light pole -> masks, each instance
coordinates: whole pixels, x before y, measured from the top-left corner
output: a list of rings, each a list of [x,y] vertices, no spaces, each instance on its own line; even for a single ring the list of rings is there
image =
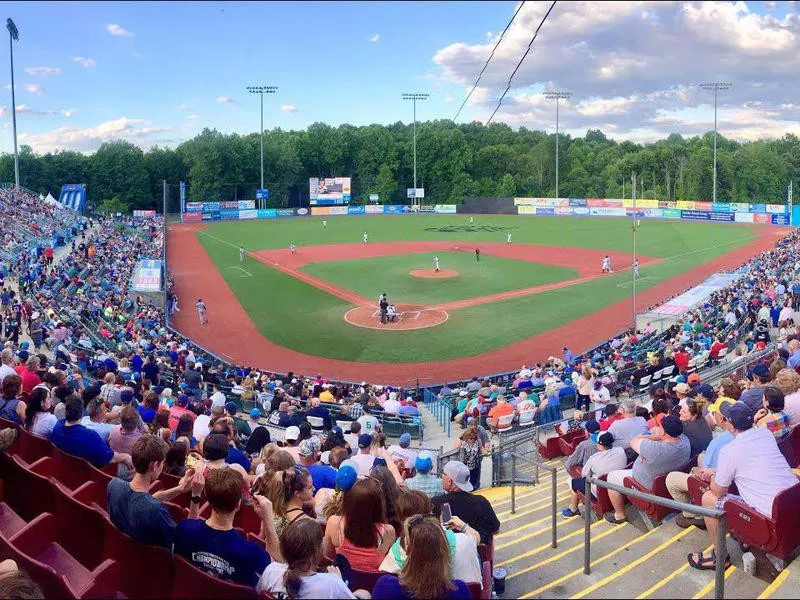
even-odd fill
[[[633,255],[632,274],[632,306],[633,328],[634,334],[636,331],[636,262],[637,258],[636,237],[637,229],[636,202],[636,174],[635,172],[631,174],[632,184],[633,215],[632,234]]]
[[[555,183],[555,197],[559,198],[559,103],[560,99],[568,99],[572,94],[571,92],[561,91],[552,91],[544,93],[547,99],[556,99],[556,160]]]
[[[16,189],[20,189],[19,165],[18,158],[17,137],[16,114],[15,91],[13,53],[13,42],[19,40],[19,33],[15,24],[11,18],[7,18],[7,22],[6,26],[10,36],[10,51],[11,73],[12,114],[13,137],[14,147],[14,157],[15,183]]]
[[[716,203],[717,199],[716,195],[717,189],[717,160],[716,156],[717,152],[717,108],[718,90],[729,90],[733,85],[729,82],[714,82],[712,83],[703,83],[699,85],[702,89],[709,90],[713,90],[714,94],[714,128],[713,151],[713,184],[712,201]]]
[[[417,191],[416,152],[416,102],[426,100],[430,97],[428,93],[403,93],[401,97],[405,100],[412,100],[413,104],[413,178],[414,196],[412,204],[416,206],[417,196],[416,189]]]
[[[264,94],[274,94],[277,92],[278,88],[274,86],[247,86],[247,91],[251,93],[260,95],[261,122],[260,131],[260,175],[261,189],[264,189],[264,140],[263,135],[264,131],[263,118],[263,100]]]

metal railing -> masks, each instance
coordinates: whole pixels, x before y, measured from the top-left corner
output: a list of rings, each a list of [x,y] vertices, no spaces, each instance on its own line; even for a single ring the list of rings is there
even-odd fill
[[[591,571],[591,528],[593,511],[591,505],[591,486],[594,485],[618,492],[627,496],[643,500],[678,511],[689,513],[703,517],[715,518],[719,521],[715,542],[715,599],[720,600],[724,599],[725,563],[727,555],[726,537],[727,533],[727,524],[724,518],[724,511],[697,506],[650,494],[604,481],[587,475],[585,479],[584,508],[584,522],[585,526],[584,539],[584,574],[590,575]]]
[[[452,407],[448,399],[440,397],[426,388],[423,388],[423,401],[426,407],[431,413],[437,422],[446,433],[449,439],[451,433],[451,417]]]

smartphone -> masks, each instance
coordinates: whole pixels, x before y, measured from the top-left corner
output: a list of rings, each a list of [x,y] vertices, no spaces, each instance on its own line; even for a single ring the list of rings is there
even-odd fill
[[[449,503],[442,503],[442,510],[441,514],[443,524],[446,524],[451,521],[452,517],[451,507],[450,507]]]

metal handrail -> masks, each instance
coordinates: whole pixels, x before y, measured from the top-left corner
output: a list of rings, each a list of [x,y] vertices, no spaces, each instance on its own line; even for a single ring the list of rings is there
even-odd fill
[[[526,457],[512,451],[510,454],[512,461],[511,490],[511,515],[516,514],[516,462],[518,458],[535,466],[535,480],[539,482],[539,467],[551,472],[551,537],[552,535],[551,548],[557,548],[557,511],[558,507],[557,498],[557,468],[553,466],[547,465],[542,463],[537,460]]]
[[[592,510],[591,505],[591,485],[606,488],[628,496],[643,500],[678,511],[681,511],[704,517],[714,518],[720,520],[715,542],[716,563],[715,568],[715,599],[720,600],[724,599],[724,566],[727,555],[726,537],[727,533],[727,524],[724,518],[726,512],[718,510],[681,502],[618,485],[589,476],[585,477],[584,507],[584,521],[585,525],[584,540],[584,574],[590,575],[591,571],[590,559]]]

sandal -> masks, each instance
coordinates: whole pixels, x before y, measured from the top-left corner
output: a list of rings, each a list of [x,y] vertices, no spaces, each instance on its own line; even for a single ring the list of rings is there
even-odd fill
[[[704,557],[702,552],[698,552],[687,555],[687,560],[690,566],[699,570],[716,570],[716,558],[715,551],[712,550],[710,557]],[[730,558],[726,557],[724,568],[727,569],[730,565]]]
[[[620,519],[616,519],[616,518],[613,512],[608,512],[604,517],[606,521],[612,524],[616,525],[623,524],[627,522],[627,518]]]

